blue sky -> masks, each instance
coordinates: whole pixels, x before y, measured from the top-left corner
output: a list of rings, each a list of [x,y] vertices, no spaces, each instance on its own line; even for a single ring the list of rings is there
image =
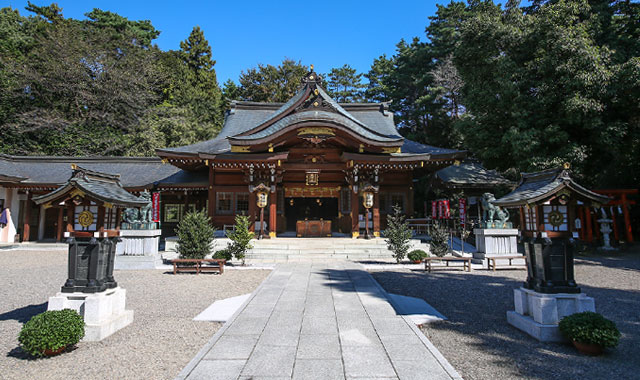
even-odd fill
[[[220,84],[229,79],[236,81],[241,71],[255,66],[259,63],[278,64],[286,57],[301,61],[306,65],[313,64],[318,72],[324,72],[347,63],[361,72],[368,71],[373,60],[383,54],[393,55],[396,43],[402,38],[409,40],[415,36],[424,40],[424,29],[436,9],[435,1],[287,1],[233,1],[175,0],[171,1],[71,0],[31,1],[37,5],[47,5],[55,1],[63,8],[64,16],[83,20],[84,14],[95,8],[112,11],[133,20],[149,19],[161,33],[155,41],[162,50],[178,49],[180,41],[186,39],[193,27],[198,24],[203,30],[211,46],[217,63],[215,67]],[[2,0],[0,4],[19,9],[22,15],[29,13],[23,8],[28,4],[26,0]],[[448,0],[442,0],[438,3],[448,3]]]

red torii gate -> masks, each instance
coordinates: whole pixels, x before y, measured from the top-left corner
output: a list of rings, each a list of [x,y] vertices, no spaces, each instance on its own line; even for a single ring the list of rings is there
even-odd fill
[[[624,230],[627,243],[628,242],[633,242],[633,237],[629,209],[631,205],[635,205],[636,201],[627,199],[629,195],[638,194],[639,190],[637,189],[608,189],[604,190],[593,190],[594,192],[608,196],[613,199],[604,206],[612,206],[621,207],[624,218]],[[584,213],[584,218],[586,223],[583,224],[585,234],[581,237],[588,242],[593,242],[593,230],[599,238],[599,231],[597,228],[597,215],[592,215],[589,209],[583,208],[580,214]],[[620,240],[619,232],[616,220],[616,213],[615,209],[612,216],[613,222],[613,230],[615,239]]]

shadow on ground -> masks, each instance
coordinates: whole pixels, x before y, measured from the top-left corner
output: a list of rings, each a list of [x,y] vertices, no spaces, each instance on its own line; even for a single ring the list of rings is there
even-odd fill
[[[39,304],[34,304],[22,307],[0,314],[0,321],[15,320],[19,322],[24,324],[34,316],[43,312],[47,310],[47,302]]]
[[[388,271],[372,272],[373,276],[388,292],[422,298],[450,320],[425,325],[422,330],[465,379],[529,378],[534,379],[624,379],[637,378],[640,364],[640,291],[630,289],[638,289],[640,281],[637,272],[640,268],[639,255],[624,258],[588,257],[576,261],[576,276],[583,292],[596,299],[596,310],[616,323],[622,334],[619,346],[600,357],[589,357],[579,354],[571,345],[563,344],[541,343],[509,325],[506,319],[506,312],[513,309],[513,290],[521,285],[526,276],[525,271],[502,271],[498,272],[476,271],[470,273],[456,272]]]

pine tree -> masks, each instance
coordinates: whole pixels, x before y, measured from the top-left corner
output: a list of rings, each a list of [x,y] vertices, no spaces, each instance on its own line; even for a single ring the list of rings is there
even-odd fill
[[[449,237],[449,233],[447,229],[443,223],[435,221],[432,228],[431,232],[430,253],[438,257],[442,257],[446,255],[449,251],[448,241]]]
[[[215,229],[210,225],[210,219],[204,211],[194,211],[185,214],[175,230],[176,235],[178,239],[177,244],[177,251],[182,259],[202,259],[209,254],[214,238]]]
[[[361,101],[363,96],[363,89],[367,86],[362,83],[362,73],[357,73],[357,71],[347,64],[346,64],[339,68],[333,68],[326,76],[326,88],[330,96],[332,96],[336,101],[346,103]]]
[[[227,251],[235,256],[235,258],[242,261],[243,266],[245,263],[245,257],[248,250],[253,248],[250,242],[254,237],[254,233],[249,230],[249,224],[250,224],[248,216],[236,215],[235,220],[235,226],[234,231],[227,233],[227,237],[233,241],[227,249]]]
[[[393,252],[393,256],[398,263],[404,259],[410,247],[409,243],[413,233],[410,230],[400,207],[393,205],[393,214],[387,215],[387,227],[384,232],[386,238],[387,248]]]

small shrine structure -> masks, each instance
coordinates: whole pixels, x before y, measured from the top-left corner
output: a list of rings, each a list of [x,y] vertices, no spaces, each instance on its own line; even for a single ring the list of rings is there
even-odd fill
[[[523,173],[518,187],[512,192],[492,202],[496,206],[520,209],[522,234],[524,243],[528,274],[527,279],[521,288],[514,290],[515,311],[507,311],[508,322],[541,341],[564,341],[558,329],[558,323],[565,316],[584,311],[595,311],[594,299],[585,295],[576,284],[574,276],[574,239],[579,238],[576,229],[576,209],[580,204],[596,208],[607,202],[609,198],[591,191],[576,183],[571,177],[568,163],[562,168],[554,169],[533,173]]]
[[[74,165],[72,175],[65,185],[47,194],[32,199],[34,202],[47,208],[54,207],[66,210],[66,231],[64,235],[68,238],[68,276],[60,292],[49,299],[48,310],[75,309],[85,320],[85,341],[100,341],[133,321],[133,311],[125,309],[126,293],[124,289],[119,287],[113,276],[116,246],[119,241],[121,209],[125,207],[144,207],[147,202],[124,190],[119,181],[119,176],[87,170]]]

